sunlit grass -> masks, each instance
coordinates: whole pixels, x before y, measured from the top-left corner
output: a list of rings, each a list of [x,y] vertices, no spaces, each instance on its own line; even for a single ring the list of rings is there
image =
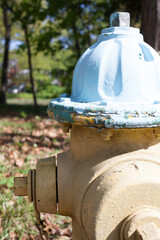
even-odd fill
[[[48,132],[56,125],[56,131],[60,130],[53,120],[45,120],[39,116],[34,117],[36,118],[24,119],[20,117],[1,118],[0,125],[0,140],[2,143],[0,146],[0,189],[1,193],[0,200],[0,240],[15,239],[31,239],[37,239],[38,233],[35,227],[35,217],[33,208],[33,204],[28,201],[27,197],[14,197],[13,188],[14,177],[19,176],[27,176],[29,168],[35,168],[37,160],[38,159],[50,156],[55,154],[62,150],[68,142],[68,138],[64,138],[63,143],[62,141],[64,134],[61,132],[56,134],[62,134],[53,139],[47,135],[43,136],[43,129],[49,128]],[[59,239],[60,235],[60,229],[70,226],[71,222],[70,218],[64,217],[57,215],[42,215],[42,218],[46,219],[47,218],[51,226],[50,235],[50,239]],[[42,136],[38,137],[34,135],[34,130],[38,131],[42,131]],[[46,138],[50,143],[48,148],[45,142]],[[54,227],[58,229],[54,234]]]

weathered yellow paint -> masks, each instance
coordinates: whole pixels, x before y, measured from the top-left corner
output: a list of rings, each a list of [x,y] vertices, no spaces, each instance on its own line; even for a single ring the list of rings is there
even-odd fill
[[[52,112],[49,108],[48,111],[48,116],[51,118],[55,119],[53,111]]]
[[[92,117],[88,117],[80,115],[75,115],[73,114],[72,116],[74,124],[81,125],[90,126],[94,126],[95,124],[94,118]]]
[[[72,123],[72,124],[76,125],[89,126],[98,128],[99,127],[103,127],[103,126],[102,122],[101,124],[96,124],[95,121],[96,118],[91,116],[87,116],[79,115],[73,113],[72,115],[71,113]],[[54,112],[53,112],[49,110],[48,109],[48,113],[49,117],[54,119],[57,120],[55,116],[54,117]],[[104,118],[103,117],[103,122],[104,122],[108,119]],[[64,123],[68,123],[67,121],[63,121]]]
[[[159,176],[160,166],[160,141],[154,133],[160,129],[136,129],[112,130],[113,136],[110,130],[110,140],[105,141],[100,132],[94,128],[85,128],[81,126],[72,125],[71,134],[71,149],[65,153],[58,154],[57,162],[58,176],[58,185],[59,213],[63,215],[68,215],[72,217],[73,221],[73,239],[76,240],[125,240],[120,238],[120,233],[123,221],[132,213],[146,206],[160,210],[160,197],[156,195],[160,188],[160,180]],[[155,221],[151,214],[149,219]],[[145,224],[148,218],[141,222]],[[103,131],[107,134],[108,130],[104,129]]]
[[[73,223],[73,240],[131,240],[132,238],[125,236],[130,236],[131,227],[128,227],[134,213],[134,217],[131,226],[136,226],[134,232],[141,232],[141,227],[146,224],[152,223],[159,227],[157,222],[160,218],[155,216],[154,211],[160,216],[160,196],[156,193],[160,192],[160,137],[159,139],[160,132],[159,128],[132,129],[132,130],[127,129],[117,130],[113,129],[100,131],[95,128],[88,128],[72,124],[71,132],[71,144],[70,149],[66,152],[58,154],[57,160],[52,158],[45,161],[41,161],[45,164],[38,163],[36,172],[37,182],[36,190],[38,205],[41,212],[57,213],[56,203],[58,200],[58,208],[59,214],[66,215],[72,217]],[[143,218],[139,215],[139,211],[143,211]],[[23,190],[24,188],[24,180],[23,182]],[[134,239],[139,239],[134,236]]]

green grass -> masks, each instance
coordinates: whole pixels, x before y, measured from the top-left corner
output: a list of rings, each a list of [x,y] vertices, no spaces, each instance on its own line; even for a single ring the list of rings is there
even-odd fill
[[[14,177],[19,176],[26,176],[30,168],[35,168],[37,159],[47,157],[55,154],[64,149],[65,145],[67,145],[68,141],[66,137],[63,139],[64,134],[59,132],[58,126],[55,121],[43,118],[43,116],[35,115],[33,110],[30,106],[8,105],[3,107],[4,112],[0,111],[1,116],[0,123],[0,190],[1,194],[0,201],[0,239],[3,240],[17,239],[22,240],[37,239],[38,234],[34,226],[35,224],[35,217],[33,208],[33,204],[28,201],[26,197],[14,197],[13,188]],[[49,218],[52,231],[50,234],[51,239],[58,239],[60,236],[60,229],[70,226],[70,219],[68,218],[57,215],[42,215],[43,219]],[[49,133],[54,127],[58,135],[53,139],[49,138],[49,135],[43,136],[43,130],[47,128]],[[33,133],[36,131],[42,131],[42,136],[38,137]],[[54,235],[53,229],[58,226],[58,233]],[[25,118],[21,116],[22,108],[26,116]],[[22,165],[18,165],[17,159],[21,163],[22,160]],[[48,139],[49,145],[46,145],[46,138]],[[8,110],[12,107],[12,111]]]
[[[6,117],[8,114],[8,116],[12,115],[24,118],[25,117],[29,116],[27,115],[32,115],[36,116],[38,113],[38,115],[42,115],[47,117],[47,105],[39,105],[38,107],[38,111],[37,109],[36,113],[33,105],[26,104],[22,105],[15,104],[14,102],[14,104],[10,103],[11,104],[0,104],[0,115],[4,115],[4,113]]]
[[[22,93],[15,94],[11,93],[7,93],[6,95],[7,99],[16,99],[14,98],[19,99],[32,99],[33,98],[33,94],[31,93],[26,92],[22,92]]]
[[[31,234],[37,235],[37,233],[34,227],[32,227],[35,223],[35,219],[33,211],[33,204],[30,203],[23,198],[13,198],[14,194],[12,189],[7,189],[9,190],[2,191],[0,201],[0,211],[2,216],[3,216],[2,220],[3,226],[3,231],[1,234],[1,240],[4,239],[10,239],[10,235],[12,231],[13,232],[21,239],[24,234],[30,235]]]
[[[35,218],[34,216],[33,205],[27,201],[28,200],[21,197],[16,198],[14,195],[13,191],[13,187],[14,177],[17,174],[21,174],[26,175],[29,169],[29,162],[27,161],[25,165],[20,169],[13,165],[11,165],[9,160],[5,158],[6,154],[4,153],[3,152],[3,148],[0,153],[0,187],[1,191],[0,204],[0,215],[2,218],[2,222],[3,230],[1,234],[1,240],[6,239],[11,239],[10,235],[12,231],[13,232],[17,235],[19,236],[19,240],[25,234],[37,234],[36,229],[31,227],[34,226]],[[17,124],[12,123],[13,127],[17,128]],[[3,125],[6,126],[6,123],[3,122]],[[8,176],[5,175],[8,173]]]
[[[48,83],[45,82],[38,84],[37,92],[36,93],[37,99],[50,99],[59,97],[59,96],[67,91],[66,88],[66,87],[51,85],[49,81]],[[33,95],[30,88],[30,91],[28,92],[22,92],[17,94],[11,93],[6,93],[7,100],[8,99],[33,99]]]
[[[5,120],[7,121],[1,121],[0,124],[0,129],[3,127],[11,127],[15,133],[16,131],[17,133],[17,131],[21,126],[22,128],[22,124],[18,122],[14,122],[7,120],[9,121]],[[29,132],[33,130],[35,125],[34,124],[33,122],[24,122],[23,125],[23,129],[27,129]],[[17,119],[15,120],[18,120],[18,116]],[[1,129],[0,131],[1,133]]]

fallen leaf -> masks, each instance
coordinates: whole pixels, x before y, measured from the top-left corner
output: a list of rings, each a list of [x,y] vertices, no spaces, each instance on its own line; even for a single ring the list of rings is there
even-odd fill
[[[23,151],[21,152],[27,153],[28,152],[30,148],[27,142],[25,142],[22,146],[21,150]]]
[[[69,236],[67,237],[71,236],[71,232],[69,228],[65,228],[61,230],[60,233],[61,236]]]
[[[10,177],[12,174],[11,172],[7,172],[3,174],[4,178]]]
[[[43,135],[43,131],[42,131],[38,129],[34,129],[32,132],[32,136],[34,136],[39,137]]]
[[[15,232],[13,231],[12,230],[9,234],[9,239],[14,239],[12,240],[18,239],[15,237],[17,237]]]
[[[9,158],[14,158],[14,159],[18,158],[19,154],[19,151],[18,150],[14,150],[12,151],[11,151],[9,155],[11,157]]]
[[[15,160],[15,165],[18,167],[22,167],[24,163],[24,159],[18,158]]]
[[[15,203],[15,201],[11,200],[8,202],[7,201],[7,206],[13,206]]]

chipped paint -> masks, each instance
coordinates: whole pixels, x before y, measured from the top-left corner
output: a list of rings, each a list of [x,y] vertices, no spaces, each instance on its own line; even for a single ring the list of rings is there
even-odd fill
[[[82,103],[76,102],[67,96],[65,98],[63,94],[63,101],[60,100],[61,96],[60,98],[51,100],[48,109],[48,113],[49,117],[61,122],[91,127],[106,128],[135,128],[156,127],[160,127],[160,104],[140,104],[142,105],[136,104],[132,105],[128,104],[121,104],[107,103],[105,107],[104,105],[100,106],[100,102],[88,103]]]

